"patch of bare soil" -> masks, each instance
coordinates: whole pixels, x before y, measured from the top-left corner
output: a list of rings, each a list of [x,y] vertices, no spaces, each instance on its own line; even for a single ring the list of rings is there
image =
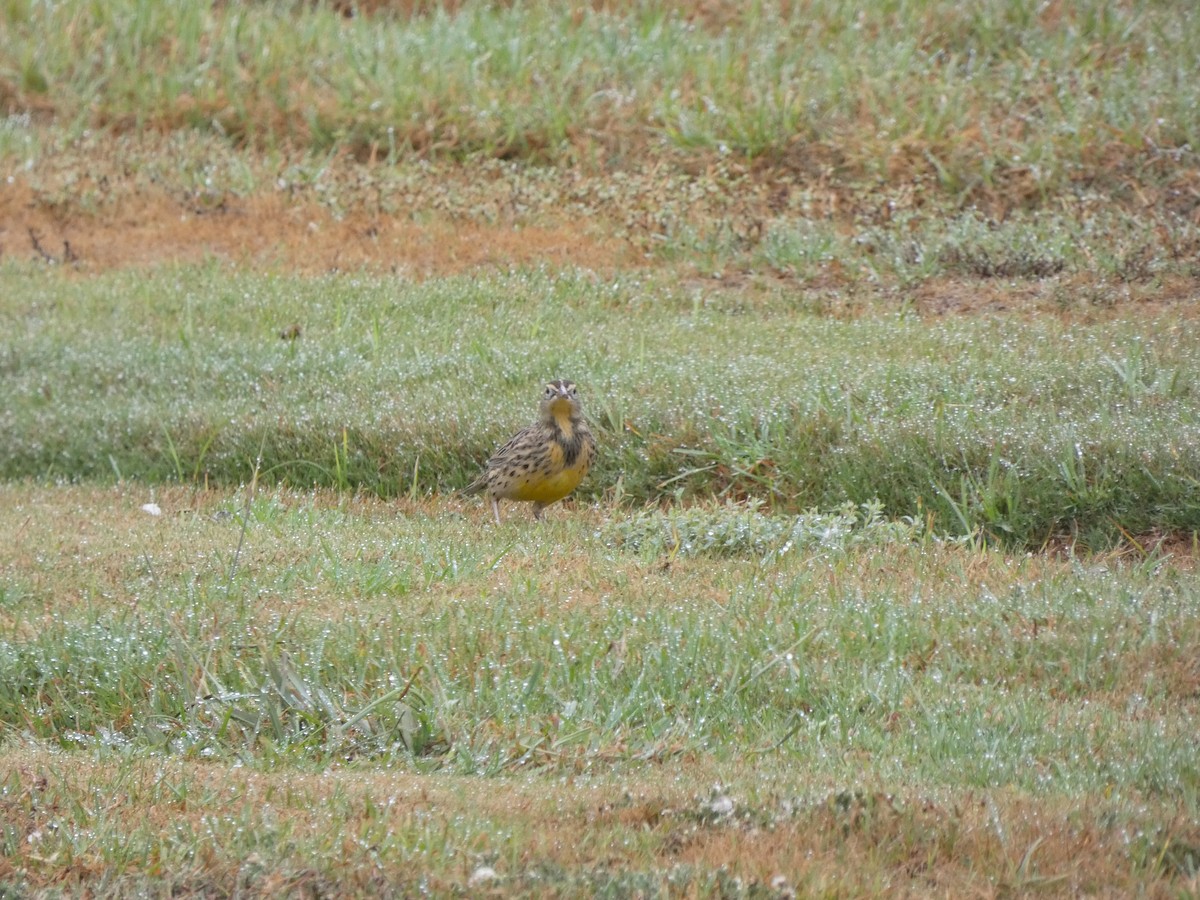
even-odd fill
[[[69,264],[84,272],[218,259],[246,266],[285,269],[308,275],[365,268],[423,277],[486,267],[507,267],[539,264],[577,265],[600,270],[637,263],[633,250],[621,241],[598,237],[568,220],[551,227],[438,220],[419,224],[380,214],[354,210],[338,216],[315,202],[276,194],[261,194],[226,201],[214,209],[199,208],[163,193],[143,191],[105,207],[102,213],[65,212],[39,202],[31,189],[18,183],[6,185],[0,193],[0,254],[7,258],[32,258],[54,264]]]

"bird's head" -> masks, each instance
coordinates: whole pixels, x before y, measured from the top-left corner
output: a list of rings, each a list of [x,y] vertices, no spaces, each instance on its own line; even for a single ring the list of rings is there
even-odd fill
[[[565,379],[549,381],[545,386],[541,401],[541,411],[544,419],[568,418],[580,415],[581,409],[578,399],[575,382]]]

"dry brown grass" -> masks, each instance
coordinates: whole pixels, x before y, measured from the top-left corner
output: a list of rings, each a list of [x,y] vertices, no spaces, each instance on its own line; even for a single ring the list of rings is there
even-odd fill
[[[187,868],[157,875],[193,886],[233,884],[259,863],[235,849],[233,827],[286,834],[296,853],[273,861],[269,875],[245,885],[250,896],[267,896],[284,886],[340,895],[386,885],[400,890],[416,873],[404,860],[364,857],[360,844],[389,835],[436,834],[444,828],[466,836],[465,846],[441,859],[424,859],[423,877],[436,892],[461,888],[484,862],[496,870],[503,893],[564,893],[566,873],[669,872],[675,870],[723,871],[749,889],[841,896],[943,896],[996,898],[1016,895],[1173,898],[1200,888],[1196,878],[1175,878],[1171,852],[1200,845],[1200,827],[1152,801],[1142,803],[1143,817],[1165,816],[1170,825],[1146,846],[1152,865],[1131,869],[1127,851],[1139,822],[1100,810],[1044,800],[1014,791],[968,793],[949,798],[864,791],[839,792],[813,784],[791,796],[804,776],[777,771],[773,788],[757,785],[758,771],[682,758],[629,773],[549,782],[539,778],[488,779],[400,774],[342,768],[319,773],[260,773],[222,764],[200,765],[170,759],[123,764],[74,756],[68,767],[59,755],[31,745],[0,751],[0,771],[8,772],[0,808],[22,851],[0,862],[0,877],[24,876],[27,887],[78,890],[104,877],[104,862],[85,849],[65,867],[37,854],[49,831],[83,829],[119,818],[165,834],[194,834]],[[692,793],[706,776],[726,786],[714,800]],[[303,848],[320,847],[321,865],[304,864]],[[102,800],[95,794],[99,785],[122,785]]]

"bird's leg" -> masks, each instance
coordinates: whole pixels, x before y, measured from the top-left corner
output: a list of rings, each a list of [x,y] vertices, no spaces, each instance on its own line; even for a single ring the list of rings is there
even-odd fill
[[[544,507],[543,504],[534,502],[533,511],[535,520],[540,522],[543,518],[543,511]]]
[[[499,526],[501,522],[498,499],[493,497],[491,500],[493,510],[496,523]]]

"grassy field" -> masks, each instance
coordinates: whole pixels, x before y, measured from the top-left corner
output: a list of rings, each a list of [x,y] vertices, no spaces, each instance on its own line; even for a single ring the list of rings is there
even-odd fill
[[[1091,0],[1076,4],[896,2],[867,9],[839,0],[792,4],[658,4],[630,2],[571,7],[558,4],[467,4],[456,14],[343,17],[327,4],[239,4],[232,11],[186,3],[47,4],[9,0],[3,44],[8,101],[37,112],[50,111],[80,129],[90,125],[198,127],[272,149],[296,142],[319,151],[347,147],[366,156],[394,158],[415,150],[439,155],[523,157],[553,162],[593,161],[608,164],[660,142],[683,151],[708,148],[753,157],[815,157],[808,165],[834,165],[867,177],[892,176],[893,157],[907,153],[929,160],[944,190],[985,191],[1021,181],[1032,198],[1070,185],[1073,167],[1127,162],[1149,149],[1160,153],[1200,144],[1193,111],[1200,94],[1195,72],[1200,20],[1189,3],[1115,4]],[[281,9],[288,9],[287,28],[278,27]]]
[[[1200,343],[1184,338],[1192,324],[1172,318],[1123,317],[1093,324],[959,317],[931,323],[903,314],[836,321],[794,307],[788,294],[748,300],[742,293],[679,290],[646,276],[597,280],[586,273],[530,271],[408,284],[385,277],[302,279],[237,273],[215,267],[106,275],[72,286],[36,270],[10,270],[0,346],[7,406],[1,425],[8,436],[0,464],[4,477],[132,479],[233,485],[250,480],[257,464],[268,480],[415,497],[465,486],[491,449],[534,414],[531,389],[545,373],[566,373],[581,383],[607,460],[582,494],[636,504],[670,498],[758,499],[785,513],[881,500],[890,515],[924,520],[941,534],[972,533],[1033,548],[1065,535],[1095,550],[1157,530],[1188,534],[1200,529],[1200,406],[1196,401]],[[295,340],[279,338],[292,325],[301,329]]]
[[[0,2],[0,896],[273,896],[1193,896],[1200,892],[1200,340],[1199,16],[1189,3],[641,3],[366,3],[164,3]],[[500,441],[531,420],[541,384],[559,375],[576,379],[601,455],[579,491],[537,523],[512,504],[497,528],[484,501],[456,495]]]
[[[1193,879],[1197,862],[1195,708],[1200,650],[1196,571],[1163,558],[1132,566],[980,551],[863,513],[793,519],[781,536],[742,509],[625,515],[580,509],[534,529],[524,520],[490,528],[480,505],[451,500],[385,502],[331,492],[209,492],[183,488],[10,486],[3,488],[2,529],[13,536],[0,599],[0,714],[11,730],[5,745],[5,858],[26,884],[89,884],[106,889],[203,890],[236,883],[246,890],[453,890],[487,867],[503,891],[547,893],[767,892],[777,876],[802,893],[983,892],[1036,889],[1119,894]],[[717,532],[722,541],[678,540]]]

